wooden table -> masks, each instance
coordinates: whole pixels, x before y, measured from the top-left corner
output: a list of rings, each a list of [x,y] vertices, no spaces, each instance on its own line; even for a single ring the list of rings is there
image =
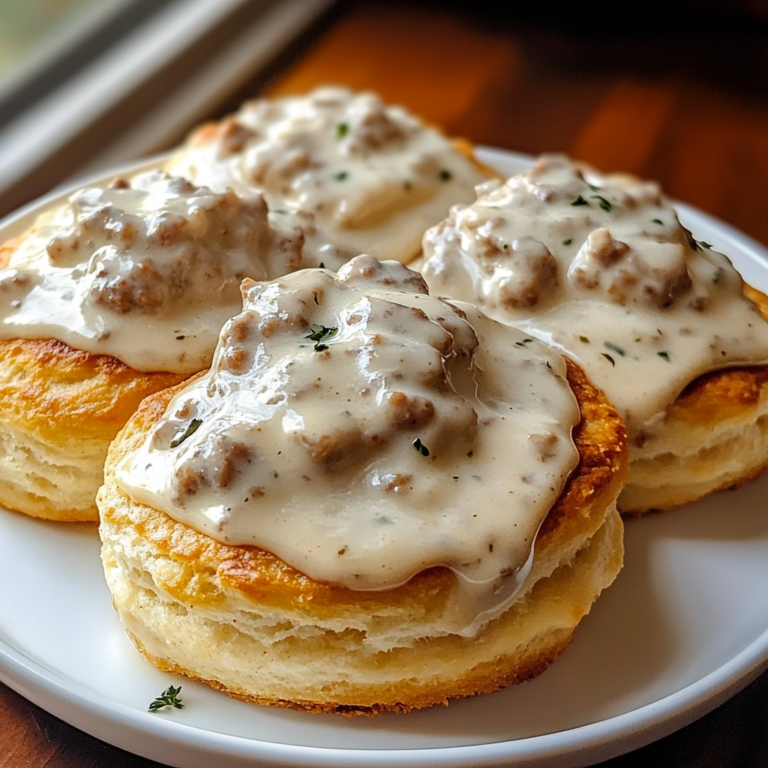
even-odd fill
[[[300,92],[328,82],[378,90],[387,100],[402,103],[452,134],[466,136],[475,142],[525,152],[564,151],[607,171],[622,170],[659,180],[668,193],[720,217],[766,244],[768,239],[768,30],[759,17],[717,15],[714,11],[687,15],[687,26],[676,24],[676,3],[640,3],[633,23],[611,16],[613,6],[598,3],[591,17],[583,2],[553,22],[556,7],[545,3],[542,11],[499,13],[491,3],[370,2],[346,3],[287,58],[265,90],[272,95]],[[763,676],[725,705],[699,721],[657,743],[604,764],[613,768],[653,765],[681,768],[756,768],[768,765],[768,675]],[[59,721],[0,684],[0,768],[146,768],[155,764],[104,744]]]

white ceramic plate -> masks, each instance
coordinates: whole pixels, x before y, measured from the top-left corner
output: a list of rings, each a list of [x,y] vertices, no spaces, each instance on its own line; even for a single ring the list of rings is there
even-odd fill
[[[96,737],[149,758],[184,768],[263,766],[526,766],[568,768],[606,759],[659,738],[704,714],[753,679],[768,662],[768,519],[764,510],[768,476],[737,491],[723,493],[669,514],[628,523],[626,565],[616,582],[600,599],[562,660],[537,680],[509,690],[422,712],[353,719],[257,707],[233,700],[202,685],[159,672],[141,659],[122,632],[101,575],[98,540],[94,527],[47,524],[0,510],[0,679],[43,708]],[[751,284],[768,290],[768,251],[735,230],[688,207],[680,206],[681,217],[695,234],[731,256]],[[147,704],[170,684],[182,684],[186,709],[147,714]],[[487,150],[480,157],[504,172],[517,172],[531,160],[522,156]],[[29,210],[0,225],[0,242],[28,225]]]

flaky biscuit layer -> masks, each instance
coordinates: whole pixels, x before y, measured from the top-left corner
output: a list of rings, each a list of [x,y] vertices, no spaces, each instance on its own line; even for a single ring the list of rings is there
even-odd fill
[[[75,350],[58,340],[0,340],[0,505],[37,517],[62,521],[98,521],[95,497],[103,478],[103,465],[110,442],[146,396],[178,383],[183,377],[176,374],[138,372],[113,358]]]
[[[768,366],[730,368],[710,373],[695,379],[667,410],[663,422],[651,440],[636,439],[630,447],[631,476],[619,499],[619,510],[626,515],[639,515],[649,511],[670,509],[699,499],[715,491],[738,486],[754,478],[768,467]],[[768,320],[768,297],[745,283],[744,292],[758,307],[764,319]]]

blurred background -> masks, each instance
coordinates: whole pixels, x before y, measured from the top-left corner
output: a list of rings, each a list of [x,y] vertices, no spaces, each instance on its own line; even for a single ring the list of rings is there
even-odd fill
[[[765,201],[768,190],[768,4],[762,0],[648,0],[640,4],[607,2],[529,3],[346,0],[0,0],[0,215],[64,182],[168,149],[181,141],[192,125],[235,109],[242,99],[259,94],[300,92],[327,81],[378,90],[389,100],[402,103],[448,132],[481,143],[529,153],[564,150],[605,170],[625,170],[660,180],[670,194],[716,214],[763,241],[768,241]]]

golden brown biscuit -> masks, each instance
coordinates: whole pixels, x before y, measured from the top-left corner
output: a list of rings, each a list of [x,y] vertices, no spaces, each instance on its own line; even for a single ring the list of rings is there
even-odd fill
[[[630,447],[631,477],[619,500],[619,507],[623,514],[635,515],[654,510],[666,510],[700,498],[714,491],[738,486],[754,478],[768,466],[768,366],[717,371],[693,381],[666,411],[663,428],[650,443],[645,443],[641,434]]]
[[[714,491],[740,486],[760,474],[768,465],[768,365],[716,371],[699,377],[688,386],[667,410],[663,432],[649,443],[640,435],[630,444],[631,476],[618,501],[622,514],[637,515],[656,510],[667,510],[698,499]],[[768,297],[745,283],[744,292],[758,307],[762,315],[768,319]]]
[[[98,521],[98,513],[94,499],[103,477],[103,465],[110,442],[144,397],[181,381],[185,376],[166,373],[140,373],[111,357],[75,350],[62,342],[51,340],[0,341],[0,501],[0,505],[38,517],[61,521]]]
[[[156,171],[106,186],[77,190],[64,205],[43,210],[26,233],[0,246],[0,380],[0,504],[34,516],[63,521],[97,521],[95,495],[103,479],[103,463],[109,443],[144,396],[167,387],[208,366],[221,325],[240,308],[240,283],[245,276],[264,277],[268,257],[275,254],[277,267],[284,273],[291,256],[280,239],[271,238],[265,203],[259,198],[243,200],[229,192],[217,195]]]
[[[219,190],[230,186],[237,192],[257,190],[264,195],[271,209],[296,210],[314,218],[311,238],[325,252],[366,253],[381,259],[396,259],[407,264],[419,255],[423,232],[441,219],[452,205],[472,201],[474,187],[494,174],[475,159],[468,141],[453,141],[400,106],[387,104],[373,93],[357,92],[341,87],[321,87],[304,95],[246,101],[237,112],[218,122],[199,125],[165,165],[169,171]],[[328,257],[321,259],[329,267]]]
[[[614,501],[628,474],[625,426],[615,410],[575,365],[568,363],[568,379],[580,405],[583,418],[573,434],[581,461],[539,531],[532,568],[514,604],[472,637],[433,634],[432,628],[450,607],[456,576],[445,567],[430,568],[394,590],[359,592],[311,580],[269,553],[253,547],[224,545],[150,507],[135,502],[116,487],[115,468],[122,459],[136,450],[180,386],[147,398],[111,446],[99,500],[105,572],[115,606],[127,630],[142,654],[162,669],[186,674],[244,700],[317,712],[337,712],[349,715],[408,710],[446,703],[451,699],[496,690],[537,676],[567,648],[576,627],[601,591],[613,581],[622,564],[623,534]]]
[[[454,208],[448,218],[425,234],[423,272],[432,292],[473,302],[494,317],[553,344],[577,362],[614,403],[627,422],[630,444],[631,478],[619,500],[620,512],[630,514],[674,507],[755,477],[768,462],[768,406],[765,363],[768,358],[768,326],[763,320],[768,299],[744,283],[728,259],[682,226],[674,209],[655,184],[626,175],[602,175],[557,156],[544,156],[530,169],[504,182],[491,182],[478,190],[478,201],[468,208]]]

